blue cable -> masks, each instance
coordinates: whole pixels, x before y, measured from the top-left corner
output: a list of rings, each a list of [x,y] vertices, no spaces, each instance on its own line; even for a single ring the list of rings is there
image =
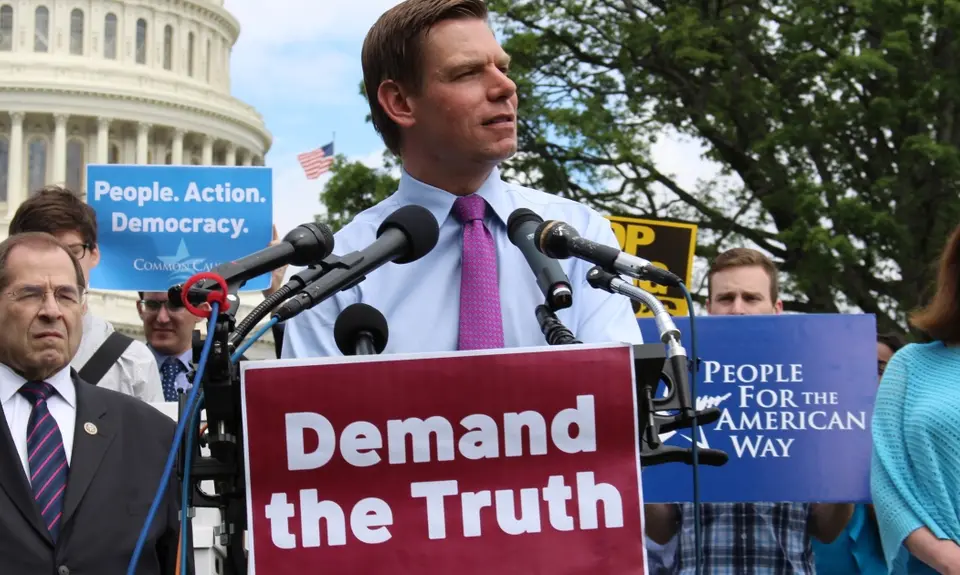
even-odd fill
[[[175,465],[177,452],[187,425],[193,423],[193,418],[188,416],[179,419],[170,451],[168,455],[161,481],[141,530],[132,556],[127,569],[127,575],[135,575],[138,562],[146,542],[147,535],[152,524],[166,490]],[[214,302],[208,324],[208,335],[204,344],[199,365],[194,381],[197,382],[201,381],[207,358],[212,347],[214,327],[218,316],[219,304]],[[194,405],[197,399],[201,385],[193,385],[190,390],[184,412],[191,415],[194,411]],[[186,502],[181,503],[182,508],[186,508]],[[182,554],[186,553],[187,549],[182,549]],[[181,533],[186,530],[182,526]]]
[[[236,363],[240,360],[242,354],[279,321],[274,317],[244,342],[235,352],[231,358],[231,362]]]
[[[691,371],[690,390],[693,402],[694,414],[692,422],[692,459],[694,522],[696,567],[695,571],[697,575],[701,574],[702,553],[701,534],[700,525],[701,521],[699,487],[698,429],[697,420],[697,383],[699,358],[696,349],[695,312],[692,298],[685,284],[679,283],[687,302],[690,322]]]

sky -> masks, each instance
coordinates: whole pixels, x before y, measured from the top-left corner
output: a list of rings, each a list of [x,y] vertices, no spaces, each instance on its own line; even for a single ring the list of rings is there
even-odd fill
[[[273,169],[274,221],[281,236],[298,224],[313,221],[313,215],[323,211],[319,198],[329,173],[316,180],[307,180],[296,159],[297,154],[315,149],[334,141],[335,152],[373,166],[380,166],[384,145],[371,125],[364,120],[370,110],[359,91],[362,75],[360,52],[365,34],[381,14],[399,1],[395,0],[355,0],[348,2],[318,2],[314,0],[272,0],[269,10],[263,10],[263,0],[225,0],[225,6],[240,22],[241,32],[231,54],[232,95],[257,108],[274,138],[264,162]],[[662,172],[675,175],[681,185],[692,187],[698,179],[709,179],[717,173],[717,167],[701,159],[702,151],[699,145],[666,134],[653,151],[654,158]]]

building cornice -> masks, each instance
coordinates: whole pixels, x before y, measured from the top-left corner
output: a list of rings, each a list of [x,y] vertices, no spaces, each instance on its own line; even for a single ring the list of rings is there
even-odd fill
[[[100,90],[73,89],[66,87],[13,87],[0,85],[0,109],[12,112],[38,112],[107,117],[113,120],[124,120],[134,122],[144,122],[181,129],[187,132],[198,132],[226,140],[264,156],[272,143],[272,136],[261,122],[251,121],[250,117],[243,114],[229,113],[208,107],[193,105],[169,98],[151,97],[141,94],[110,93]]]

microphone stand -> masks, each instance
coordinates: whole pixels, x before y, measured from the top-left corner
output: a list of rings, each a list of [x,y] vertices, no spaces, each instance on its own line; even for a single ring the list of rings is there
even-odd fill
[[[662,341],[667,346],[656,344],[633,344],[634,367],[639,405],[638,414],[641,443],[641,464],[645,467],[667,463],[680,462],[693,465],[692,449],[663,445],[659,438],[660,434],[679,429],[692,427],[693,412],[689,400],[689,389],[684,370],[677,374],[677,365],[686,366],[682,359],[686,354],[680,342],[680,332],[660,302],[653,295],[641,292],[649,297]],[[549,345],[582,344],[567,327],[563,325],[547,304],[541,304],[534,309],[539,325]],[[698,454],[700,463],[716,466],[724,465],[729,457],[724,451],[700,448]],[[699,424],[709,424],[719,419],[721,413],[718,407],[695,413]],[[662,380],[667,385],[668,395],[663,398],[655,398],[655,393]],[[659,415],[659,411],[679,411],[678,415]],[[668,355],[673,361],[667,362]],[[645,296],[642,303],[647,303]]]
[[[191,384],[200,386],[201,395],[194,406],[198,414],[201,409],[206,411],[206,434],[200,435],[193,429],[196,438],[190,447],[189,500],[181,502],[182,506],[219,509],[221,523],[213,529],[217,542],[225,548],[226,554],[222,575],[247,575],[248,561],[245,546],[245,532],[248,528],[242,420],[240,369],[231,359],[235,349],[236,311],[240,305],[233,286],[228,286],[229,299],[223,309],[218,311],[216,322],[205,337],[213,339],[201,379]],[[184,437],[177,455],[177,475],[182,482],[186,471],[187,442],[188,432]],[[198,365],[205,341],[196,331],[193,343],[193,363]],[[186,413],[187,395],[181,393],[178,403],[179,418],[192,418],[192,414]],[[201,489],[201,482],[212,481],[215,487],[211,494]],[[182,293],[182,300],[195,299],[196,295],[185,289]],[[192,530],[193,509],[188,509],[189,525],[182,528]],[[202,456],[201,447],[209,447],[210,455]],[[182,553],[190,553],[192,549],[192,537],[190,549],[182,549]]]
[[[198,436],[191,448],[191,467],[188,480],[191,484],[190,500],[180,503],[185,506],[219,509],[221,517],[220,525],[214,527],[214,535],[225,549],[224,575],[247,575],[247,557],[244,548],[244,535],[247,525],[245,478],[241,420],[239,368],[231,361],[229,339],[235,325],[234,313],[238,306],[233,306],[219,312],[212,332],[205,337],[213,339],[201,381],[191,382],[202,387],[203,405],[195,408],[207,410],[207,434]],[[185,437],[178,454],[178,476],[183,480],[186,469],[187,442]],[[192,418],[192,413],[186,413],[187,395],[181,394],[179,400],[179,418]],[[193,352],[194,364],[199,363],[203,340],[195,338]],[[211,495],[201,490],[200,483],[211,480],[216,487]],[[210,456],[202,456],[201,449],[204,445],[210,449]],[[183,549],[182,553],[188,553],[191,549]],[[194,512],[190,510],[191,524]]]

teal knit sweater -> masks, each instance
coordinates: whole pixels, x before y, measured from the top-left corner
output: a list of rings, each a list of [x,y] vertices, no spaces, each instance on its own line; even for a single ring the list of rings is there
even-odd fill
[[[925,525],[938,538],[960,542],[960,348],[946,347],[941,341],[928,344],[911,344],[898,351],[888,364],[878,391],[872,422],[873,444],[871,488],[887,566],[891,573],[910,573],[933,572],[908,555],[903,543],[909,534]]]

